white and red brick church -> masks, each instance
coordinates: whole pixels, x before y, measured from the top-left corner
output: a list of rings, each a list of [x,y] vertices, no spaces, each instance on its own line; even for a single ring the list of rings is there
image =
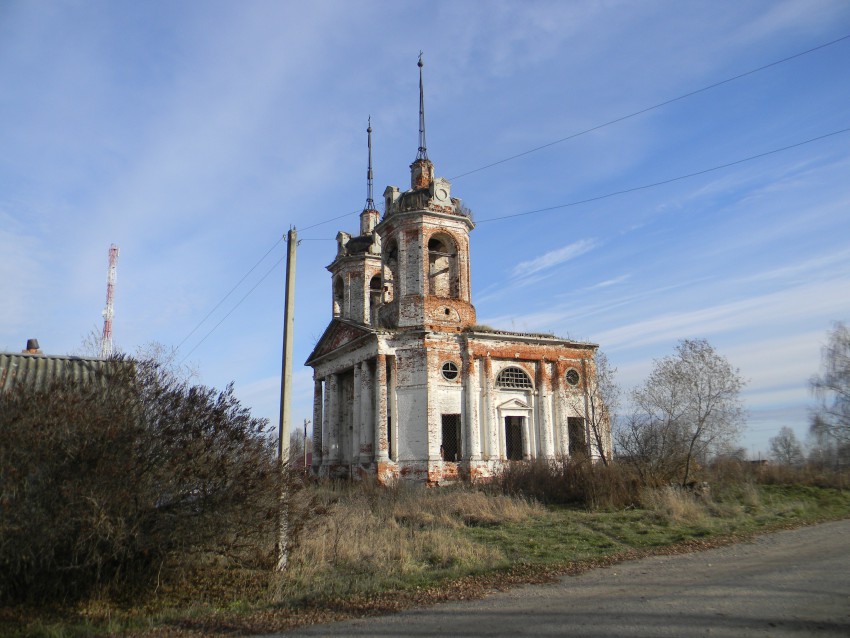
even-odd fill
[[[419,150],[411,166],[410,189],[389,186],[384,192],[384,212],[381,216],[372,199],[371,130],[369,126],[369,161],[367,200],[356,237],[341,231],[337,237],[337,254],[330,265],[333,317],[305,364],[314,369],[313,471],[322,476],[376,476],[381,483],[405,477],[438,484],[462,477],[487,478],[508,462],[538,458],[555,459],[578,455],[610,455],[610,424],[606,423],[601,436],[588,430],[590,395],[595,385],[594,357],[598,346],[547,335],[503,331],[477,325],[471,297],[469,232],[475,228],[469,213],[452,194],[450,182],[436,175],[426,150],[422,82],[422,63],[420,58],[420,114]]]

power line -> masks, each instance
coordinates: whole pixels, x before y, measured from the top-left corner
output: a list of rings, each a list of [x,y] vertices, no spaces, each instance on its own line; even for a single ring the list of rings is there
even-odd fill
[[[282,235],[255,264],[207,314],[186,336],[176,347],[175,351],[179,349],[200,327],[226,300],[248,277],[259,265],[276,247],[285,238]]]
[[[208,338],[251,294],[277,267],[279,265],[285,260],[286,256],[285,255],[279,259],[260,279],[222,318],[213,328],[209,330],[205,336],[186,354],[180,362],[181,364]]]
[[[774,154],[795,148],[850,131],[850,126],[806,140],[730,162],[687,174],[659,181],[567,203],[513,214],[479,220],[478,223],[482,223],[519,217],[564,208],[601,200],[620,195],[648,189],[723,169]],[[260,279],[196,345],[181,360],[181,364],[227,319],[274,270],[287,256],[279,259]],[[312,238],[308,239],[299,239],[299,243],[303,241],[333,241],[325,238]],[[262,261],[283,238],[282,238],[259,260]],[[248,274],[255,269],[259,263],[258,261]],[[216,307],[222,305],[224,298]],[[225,298],[231,294],[232,289]]]
[[[485,165],[450,178],[455,180],[513,160],[626,120],[759,72],[841,42],[850,38],[849,34],[831,41],[692,91],[621,117],[606,122],[537,147]],[[718,170],[787,150],[848,131],[849,128],[836,131],[798,143],[692,173],[653,183],[613,192],[591,198],[529,211],[479,220],[478,224],[534,214],[578,205],[667,184]],[[249,276],[283,239],[281,236],[272,246],[255,264],[183,339],[174,350],[179,349]],[[183,361],[210,336],[284,259],[280,258],[272,267],[242,298],[192,349],[184,358]],[[348,217],[360,211],[353,211],[304,227],[302,232]],[[304,238],[300,241],[331,241],[323,238]]]
[[[651,111],[745,77],[838,43],[849,38],[849,34],[831,41],[773,62],[706,86],[621,117],[617,118],[534,148],[485,165],[450,178],[450,180],[455,180],[513,160],[578,137]]]
[[[796,143],[716,166],[691,173],[659,181],[584,199],[534,210],[478,220],[477,223],[482,223],[524,216],[583,204],[597,201],[620,195],[647,189],[663,185],[701,175],[747,162],[798,147],[833,136],[850,131],[850,127],[848,127]]]
[[[836,44],[850,38],[850,34],[841,37],[806,50],[714,83],[640,110],[614,119],[548,143],[508,157],[485,165],[450,178],[450,180],[455,180],[513,160],[578,137],[601,129],[687,98],[784,63]],[[300,230],[306,231],[349,216],[355,214],[360,211],[353,211],[306,227]]]

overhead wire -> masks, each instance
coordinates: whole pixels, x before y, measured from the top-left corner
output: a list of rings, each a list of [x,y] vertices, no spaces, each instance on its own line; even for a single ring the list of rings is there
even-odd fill
[[[277,246],[285,238],[282,235],[253,266],[207,314],[186,336],[176,347],[175,351],[179,349],[227,299],[250,275],[260,264]]]
[[[597,201],[620,195],[626,194],[659,186],[705,174],[747,162],[760,158],[795,148],[850,131],[850,127],[848,127],[779,148],[767,151],[761,153],[694,172],[663,180],[584,199],[533,210],[478,220],[476,223],[483,223],[530,215]]]
[[[448,179],[455,180],[531,154],[544,149],[638,116],[776,66],[836,44],[850,38],[850,33],[833,40],[700,88],[623,116],[619,117],[550,142],[454,176]],[[849,131],[849,127],[797,143],[684,175],[584,199],[534,210],[478,220],[478,224],[530,215],[592,202],[616,196],[647,189],[698,176],[794,148]],[[271,247],[186,336],[175,349],[179,349],[255,270],[284,238],[282,235]],[[184,356],[183,361],[203,343],[269,275],[286,258],[282,256],[263,276],[199,342]],[[301,228],[303,232],[355,214],[360,211],[353,211]],[[327,238],[303,238],[298,241],[333,241]]]
[[[213,326],[207,333],[183,358],[180,363],[182,364],[223,322],[232,314],[263,281],[286,259],[286,254],[276,262],[272,266],[236,304],[222,317],[220,321]]]
[[[449,179],[450,181],[460,179],[467,176],[530,154],[632,118],[732,82],[817,51],[850,39],[850,33],[833,40],[783,58],[689,92],[606,122],[553,141],[454,176]],[[301,229],[303,232],[355,214],[360,211],[354,211],[310,225]]]
[[[833,45],[850,38],[850,33],[834,40],[756,68],[667,100],[654,105],[614,119],[570,135],[480,167],[449,178],[450,181],[458,179],[539,151],[597,130],[629,119],[673,103],[737,80],[800,57]]]

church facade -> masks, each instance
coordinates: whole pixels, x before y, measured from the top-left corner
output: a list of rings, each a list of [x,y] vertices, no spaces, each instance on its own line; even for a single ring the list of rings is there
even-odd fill
[[[313,471],[324,476],[376,476],[380,483],[406,477],[438,484],[462,477],[487,478],[509,461],[610,455],[610,424],[594,416],[596,345],[546,335],[501,331],[478,325],[471,297],[470,236],[475,224],[445,179],[436,176],[425,146],[421,72],[420,61],[420,147],[411,170],[410,189],[386,188],[382,217],[372,200],[371,131],[369,127],[368,203],[360,215],[359,234],[338,233],[336,257],[329,266],[333,318],[306,362],[314,370]]]

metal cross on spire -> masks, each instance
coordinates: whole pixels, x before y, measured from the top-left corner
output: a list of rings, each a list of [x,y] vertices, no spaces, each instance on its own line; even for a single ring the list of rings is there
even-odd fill
[[[422,67],[423,69],[422,52],[420,50],[418,63],[419,71],[419,144],[417,156],[417,160],[428,160],[425,136],[424,94],[423,88]]]
[[[373,198],[373,182],[372,159],[372,149],[371,136],[372,132],[371,123],[371,118],[369,115],[367,133],[368,145],[368,158],[367,181],[367,197],[365,210],[375,210],[375,206]]]

